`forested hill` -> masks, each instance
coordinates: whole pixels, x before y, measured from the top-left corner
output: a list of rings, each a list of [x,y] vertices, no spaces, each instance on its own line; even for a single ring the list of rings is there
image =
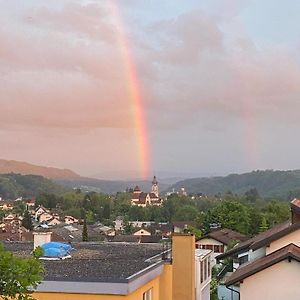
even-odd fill
[[[77,179],[81,176],[77,174],[71,170],[67,169],[61,169],[52,167],[48,167],[30,164],[30,163],[20,161],[8,160],[0,159],[0,173],[14,173],[18,174],[27,175],[33,174],[34,175],[38,175],[51,179]]]
[[[178,182],[169,189],[173,189],[178,190],[183,187],[184,187],[188,193],[201,193],[209,195],[214,195],[219,193],[223,194],[229,191],[238,194],[243,194],[251,189],[256,188],[261,197],[279,197],[284,199],[288,199],[296,196],[300,196],[300,170],[284,171],[279,171],[268,170],[264,171],[254,171],[250,173],[238,174],[232,174],[225,177],[197,178],[183,180]]]
[[[15,199],[19,197],[32,197],[36,196],[41,193],[47,193],[60,194],[66,191],[67,189],[53,182],[52,181],[41,176],[33,175],[23,175],[11,173],[9,174],[0,174],[0,196],[3,199]]]

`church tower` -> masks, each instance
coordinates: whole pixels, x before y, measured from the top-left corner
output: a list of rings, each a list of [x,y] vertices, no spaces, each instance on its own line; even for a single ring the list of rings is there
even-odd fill
[[[159,196],[158,186],[158,182],[155,175],[153,178],[152,184],[152,188],[151,192],[154,193],[158,198]]]

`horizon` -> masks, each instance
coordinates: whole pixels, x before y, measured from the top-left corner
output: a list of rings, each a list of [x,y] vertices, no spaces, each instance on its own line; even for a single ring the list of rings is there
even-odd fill
[[[115,178],[130,177],[151,178],[155,173],[184,174],[237,174],[258,170],[291,170],[300,168],[299,148],[300,143],[296,138],[299,125],[300,63],[298,51],[300,45],[298,20],[300,3],[294,0],[281,1],[231,0],[224,2],[219,0],[193,1],[165,1],[128,0],[122,1],[68,0],[40,1],[0,0],[2,7],[0,14],[2,48],[0,52],[0,101],[1,105],[0,136],[1,156],[5,159],[28,162],[38,165],[70,169],[86,177],[97,174]]]

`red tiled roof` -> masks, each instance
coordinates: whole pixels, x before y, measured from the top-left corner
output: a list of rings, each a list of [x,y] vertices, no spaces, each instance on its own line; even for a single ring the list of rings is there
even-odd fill
[[[290,258],[300,262],[300,248],[292,243],[278,250],[273,252],[266,256],[244,265],[238,268],[229,278],[225,283],[227,287],[228,286],[235,284],[250,276],[263,270],[285,259]]]

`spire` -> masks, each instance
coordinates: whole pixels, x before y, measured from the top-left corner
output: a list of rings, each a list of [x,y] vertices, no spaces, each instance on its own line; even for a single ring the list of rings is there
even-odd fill
[[[155,185],[153,184],[157,185],[158,183],[155,175],[153,178],[152,184]]]
[[[154,193],[158,198],[159,193],[158,188],[158,182],[156,178],[156,176],[153,177],[152,186],[152,191],[150,192]]]

